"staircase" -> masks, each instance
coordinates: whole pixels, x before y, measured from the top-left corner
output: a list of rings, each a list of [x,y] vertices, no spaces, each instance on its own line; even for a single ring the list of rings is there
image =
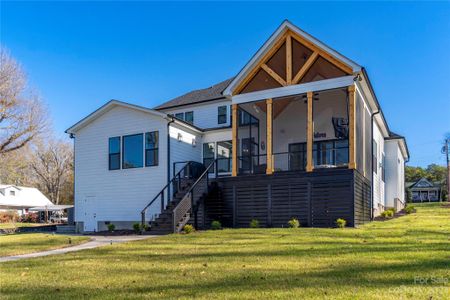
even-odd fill
[[[216,162],[215,160],[206,169],[203,164],[192,162],[188,162],[172,179],[153,199],[141,212],[142,218],[142,224],[148,224],[148,230],[143,232],[143,234],[159,235],[180,232],[188,222],[196,222],[196,216],[199,205],[207,196],[209,192],[209,171]],[[146,211],[154,205],[160,202],[161,212],[153,219],[149,221],[146,217]],[[167,202],[165,198],[170,198]],[[172,196],[167,197],[168,194]]]

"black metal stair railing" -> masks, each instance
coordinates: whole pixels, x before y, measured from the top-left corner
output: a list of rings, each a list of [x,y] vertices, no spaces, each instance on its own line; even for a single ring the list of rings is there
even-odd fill
[[[199,177],[201,172],[205,167],[200,163],[192,161],[187,161],[182,169],[176,173],[173,177],[156,195],[143,209],[141,212],[141,218],[142,228],[146,227],[145,226],[146,220],[146,213],[149,208],[160,201],[160,214],[163,213],[167,206],[176,194],[182,190],[182,186],[183,182],[187,182],[190,180],[195,180]]]
[[[217,168],[218,159],[215,159],[206,169],[189,189],[186,193],[182,199],[173,210],[172,216],[173,218],[172,225],[173,223],[173,232],[177,233],[181,231],[183,227],[189,220],[193,213],[194,208],[198,206],[201,198],[208,194],[209,190],[209,185],[210,175],[214,173],[213,177],[217,177],[217,172],[211,173],[210,171],[215,166],[216,171]],[[196,222],[196,216],[195,219]]]

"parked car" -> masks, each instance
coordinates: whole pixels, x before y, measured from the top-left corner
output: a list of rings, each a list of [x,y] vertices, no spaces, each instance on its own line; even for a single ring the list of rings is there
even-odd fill
[[[66,223],[68,222],[68,218],[61,212],[55,212],[49,217],[49,221],[52,223]]]

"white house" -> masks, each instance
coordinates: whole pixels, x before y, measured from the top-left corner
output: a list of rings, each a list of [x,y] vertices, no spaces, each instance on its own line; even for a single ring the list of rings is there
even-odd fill
[[[0,210],[6,211],[7,210],[15,210],[21,215],[26,213],[29,208],[40,206],[52,206],[53,204],[49,199],[36,188],[18,186],[16,185],[6,185],[0,184]]]
[[[207,88],[193,91],[164,103],[152,109],[112,100],[67,130],[74,139],[75,153],[75,220],[80,231],[105,230],[108,223],[114,223],[117,228],[129,228],[136,222],[149,223],[154,231],[173,232],[188,221],[206,229],[210,221],[216,219],[228,226],[245,227],[252,218],[260,219],[262,226],[283,226],[291,217],[297,217],[306,226],[332,226],[338,217],[346,218],[351,227],[368,221],[387,207],[401,209],[404,204],[404,162],[410,159],[405,138],[391,132],[365,69],[286,20],[264,44],[236,76]]]

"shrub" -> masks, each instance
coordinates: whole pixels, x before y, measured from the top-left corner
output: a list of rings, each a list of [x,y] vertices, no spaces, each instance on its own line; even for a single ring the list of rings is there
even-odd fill
[[[18,220],[18,216],[17,212],[13,211],[8,211],[4,212],[0,212],[0,223],[9,223]]]
[[[189,234],[195,231],[195,229],[193,225],[187,224],[183,227],[183,229],[184,233]]]
[[[390,208],[386,210],[391,211],[392,211],[392,214],[395,215],[396,211],[395,212],[395,208]]]
[[[343,228],[345,227],[347,222],[346,221],[345,219],[339,218],[335,221],[337,227],[339,228]]]
[[[113,232],[115,229],[115,225],[111,223],[107,225],[108,229],[109,232]]]
[[[299,228],[300,226],[300,224],[298,220],[299,219],[293,218],[289,221],[288,222],[288,226],[291,228]]]
[[[383,217],[385,219],[391,218],[395,215],[394,214],[392,210],[386,210],[384,211],[380,214],[382,218]]]
[[[405,208],[405,210],[404,208],[406,214],[410,214],[415,212],[415,207],[412,205],[408,204]]]
[[[216,220],[212,222],[211,225],[211,229],[214,230],[218,230],[222,228],[221,222],[220,221],[216,221]]]
[[[258,220],[254,219],[252,219],[249,225],[250,228],[259,228],[260,224]]]
[[[137,234],[141,232],[141,224],[139,223],[134,223],[133,225],[133,229],[135,232]]]
[[[27,223],[38,223],[39,221],[39,217],[37,213],[29,213],[25,215],[24,215],[20,218],[20,222]]]

